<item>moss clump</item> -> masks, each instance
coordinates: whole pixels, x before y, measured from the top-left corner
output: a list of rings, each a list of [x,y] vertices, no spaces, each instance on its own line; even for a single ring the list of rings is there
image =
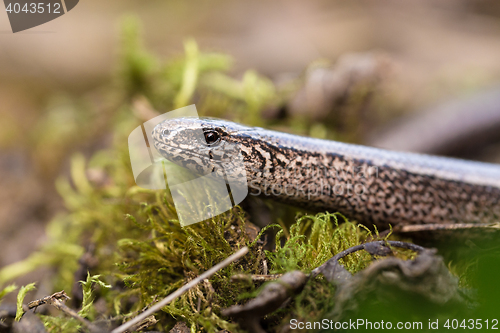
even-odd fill
[[[361,243],[372,233],[369,230],[349,221],[340,214],[320,213],[314,216],[308,215],[298,218],[296,222],[291,226],[289,231],[282,228],[278,232],[276,236],[276,248],[274,252],[267,252],[266,254],[271,263],[271,273],[281,273],[297,269],[308,273],[315,268],[319,266],[339,252]],[[363,253],[355,256],[350,256],[342,260],[346,268],[352,272],[355,272],[363,268],[371,261],[371,257],[367,253]],[[281,247],[284,237],[286,240]]]

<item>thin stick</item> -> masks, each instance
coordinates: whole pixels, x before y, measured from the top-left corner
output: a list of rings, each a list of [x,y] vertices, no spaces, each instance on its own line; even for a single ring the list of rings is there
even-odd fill
[[[64,302],[70,299],[67,295],[64,290],[62,290],[51,295],[28,303],[28,308],[31,309],[36,308],[39,306],[46,304],[50,304],[52,300],[57,299],[58,299]]]
[[[150,308],[133,319],[125,323],[112,331],[111,333],[122,333],[137,323],[158,311],[169,303],[189,290],[205,279],[209,278],[214,274],[221,269],[226,267],[233,262],[244,256],[249,251],[248,247],[244,247],[218,264],[214,266],[197,277],[181,287],[174,292],[169,295],[164,299],[154,305]]]
[[[270,274],[272,275],[266,274],[259,275],[257,274],[252,275],[242,274],[238,274],[231,276],[231,280],[234,281],[248,281],[250,280],[256,282],[277,280],[284,274]]]
[[[89,331],[93,333],[96,332],[102,332],[102,330],[88,320],[82,317],[74,310],[66,306],[60,299],[56,298],[52,298],[48,300],[47,299],[47,304],[49,304],[53,306],[59,310],[79,321],[86,326]]]
[[[436,224],[414,225],[407,225],[402,227],[398,232],[413,232],[425,231],[448,230],[453,230],[474,229],[485,228],[496,229],[500,229],[500,222],[498,223],[464,223],[442,224]]]

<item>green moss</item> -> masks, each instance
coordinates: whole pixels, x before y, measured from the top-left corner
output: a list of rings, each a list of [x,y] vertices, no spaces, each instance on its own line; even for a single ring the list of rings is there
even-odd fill
[[[12,284],[7,286],[1,290],[0,291],[0,303],[1,303],[3,298],[8,294],[12,292],[17,289],[17,286],[14,284]]]
[[[36,289],[35,284],[36,283],[31,283],[27,285],[22,287],[21,287],[18,293],[17,298],[17,307],[15,320],[18,321],[21,319],[24,313],[23,305],[24,299],[29,291]]]
[[[87,318],[91,320],[95,319],[95,309],[93,305],[94,299],[95,301],[95,296],[92,288],[94,284],[102,288],[107,289],[111,288],[112,286],[106,284],[99,279],[101,277],[98,275],[91,276],[89,272],[86,281],[79,281],[82,285],[83,293],[83,299],[81,309],[78,313],[81,317]]]
[[[60,333],[79,332],[82,325],[75,319],[61,316],[62,317],[56,317],[48,315],[39,315],[39,316],[44,324],[47,331],[51,333]]]
[[[281,273],[297,269],[308,273],[313,269],[319,266],[337,253],[359,244],[363,242],[369,234],[368,230],[349,221],[340,214],[320,213],[316,215],[308,215],[298,218],[295,224],[292,225],[289,232],[282,228],[278,232],[276,236],[276,248],[274,252],[265,252],[271,263],[271,273]],[[350,272],[355,272],[363,268],[371,261],[371,257],[366,253],[362,253],[355,256],[349,256],[344,259],[342,263]],[[287,238],[285,244],[281,245],[283,238]]]

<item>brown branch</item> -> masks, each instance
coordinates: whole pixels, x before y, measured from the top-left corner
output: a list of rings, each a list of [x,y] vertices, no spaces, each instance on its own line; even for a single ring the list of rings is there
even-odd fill
[[[67,295],[64,290],[63,291],[57,292],[49,296],[28,303],[28,308],[32,309],[45,304],[53,306],[67,315],[77,320],[83,324],[90,332],[102,332],[99,328],[86,319],[82,317],[74,310],[65,305],[64,303],[71,298]]]
[[[31,309],[35,308],[35,311],[38,306],[40,306],[46,304],[50,304],[51,301],[55,299],[60,300],[64,302],[70,299],[70,297],[66,294],[64,290],[62,290],[51,295],[28,303],[28,308]]]
[[[150,316],[149,316],[138,323],[134,325],[124,332],[124,333],[128,333],[140,331],[144,329],[152,326],[156,324],[158,321],[153,314]]]

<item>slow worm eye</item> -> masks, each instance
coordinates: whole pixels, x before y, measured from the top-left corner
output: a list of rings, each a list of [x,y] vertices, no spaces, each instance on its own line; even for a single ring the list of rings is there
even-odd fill
[[[220,137],[219,133],[213,130],[205,130],[204,133],[205,140],[208,145],[212,145],[215,144],[220,141]]]

